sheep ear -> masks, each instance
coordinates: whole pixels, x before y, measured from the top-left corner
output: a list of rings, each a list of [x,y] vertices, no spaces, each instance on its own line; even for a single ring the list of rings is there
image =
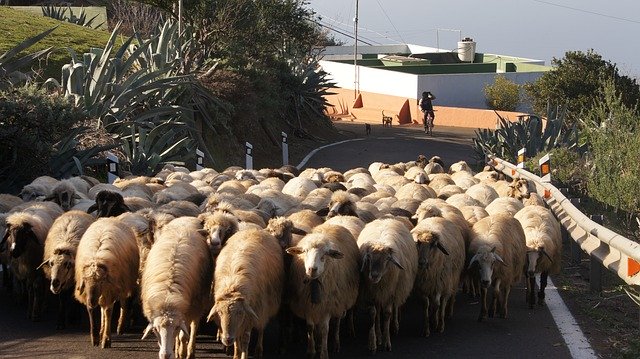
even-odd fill
[[[147,327],[145,329],[143,333],[143,335],[141,339],[142,340],[146,339],[148,335],[151,331],[153,328],[153,327],[152,323],[149,323]]]
[[[341,252],[337,250],[333,249],[326,251],[326,254],[335,259],[340,259],[344,257],[344,254]]]
[[[253,318],[256,323],[260,320],[259,319],[256,313],[246,301],[243,301],[243,304],[244,308],[249,315]]]
[[[441,241],[437,241],[436,245],[439,250],[443,253],[448,256],[449,254],[445,247],[439,242]]]
[[[286,251],[289,254],[294,255],[298,255],[303,253],[303,249],[299,247],[289,247],[291,248],[287,248]]]
[[[44,260],[44,262],[39,265],[36,269],[37,270],[39,270],[44,266],[49,264],[49,260],[47,259],[48,260]]]
[[[180,325],[180,329],[184,332],[187,337],[191,336],[190,335],[190,331],[186,324],[184,320],[183,320]]]
[[[209,313],[207,317],[207,322],[211,322],[212,320],[216,318],[217,314],[217,304],[218,303],[214,304]]]
[[[90,214],[96,211],[98,206],[97,203],[95,203],[89,207],[86,212],[89,214]]]
[[[492,251],[495,258],[497,260],[501,263],[506,266],[506,264],[502,258],[496,253]]]
[[[323,208],[317,211],[316,210],[316,214],[322,217],[326,217],[329,213],[329,208],[327,207],[325,208]]]
[[[209,234],[210,233],[206,230],[204,229],[200,229],[196,231],[198,232],[197,233],[201,235],[206,238]]]
[[[552,264],[553,262],[553,261],[549,254],[543,249],[545,248],[540,248],[539,251],[543,255],[547,257]]]
[[[473,264],[473,263],[478,261],[478,254],[476,253],[471,259],[468,266],[468,269],[470,269]]]
[[[371,254],[367,253],[363,256],[362,261],[361,270],[359,271],[363,272],[365,271],[365,267],[368,260],[369,260],[370,255]]]
[[[307,234],[307,232],[303,230],[296,227],[292,227],[291,232],[292,234],[301,235],[303,236]]]
[[[85,290],[85,284],[83,279],[81,279],[80,284],[79,282],[76,288],[79,294],[83,295]]]
[[[403,270],[405,269],[399,262],[395,257],[393,254],[389,256],[389,260],[399,268]]]

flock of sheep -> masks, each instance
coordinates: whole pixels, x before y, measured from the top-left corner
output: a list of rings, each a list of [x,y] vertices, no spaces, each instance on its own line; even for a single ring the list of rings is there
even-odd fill
[[[168,165],[154,177],[134,177],[116,180],[111,186],[85,176],[59,180],[42,176],[23,188],[20,197],[0,193],[0,255],[5,285],[12,285],[13,292],[27,302],[29,319],[39,320],[46,288],[61,298],[57,326],[65,326],[65,309],[72,296],[87,308],[92,345],[110,348],[112,311],[117,300],[120,308],[117,332],[121,333],[132,313],[141,310],[148,323],[142,338],[153,332],[159,341],[159,358],[193,358],[198,325],[203,317],[218,324],[218,338],[225,347],[234,347],[234,358],[247,358],[251,332],[257,333],[254,357],[261,358],[264,328],[275,317],[280,326],[280,350],[285,350],[298,317],[307,324],[307,355],[328,358],[329,340],[336,351],[340,348],[340,327],[354,333],[354,308],[364,308],[369,316],[368,351],[391,350],[391,333],[399,331],[399,310],[412,293],[424,303],[424,336],[444,331],[446,319],[452,315],[456,294],[461,289],[482,299],[478,321],[494,314],[507,318],[510,287],[526,276],[528,306],[535,305],[535,273],[541,273],[537,304],[543,304],[547,275],[560,270],[561,240],[559,223],[524,178],[507,181],[491,170],[474,173],[463,160],[446,167],[439,157],[412,161],[390,165],[377,162],[341,173],[328,168],[298,170],[289,166],[278,169],[246,170],[235,166],[220,172],[210,169],[195,171]]]

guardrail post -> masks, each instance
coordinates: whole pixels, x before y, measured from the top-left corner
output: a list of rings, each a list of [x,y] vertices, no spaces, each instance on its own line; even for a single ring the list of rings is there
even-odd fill
[[[200,149],[196,148],[196,171],[199,171],[203,169],[204,168],[203,166],[204,154]]]
[[[281,132],[282,140],[282,150],[283,166],[288,165],[289,154],[288,149],[288,142],[287,135],[285,132]]]
[[[108,169],[107,178],[109,184],[113,184],[115,180],[119,178],[118,173],[119,175],[119,160],[117,156],[111,152],[107,152],[106,156],[107,158]]]
[[[247,142],[245,142],[245,154],[246,164],[245,169],[249,170],[253,169],[253,162],[252,151],[253,147],[251,143]]]
[[[574,264],[580,264],[582,259],[582,254],[583,252],[579,244],[574,240],[570,238],[569,239],[570,243],[571,259]],[[580,203],[580,199],[578,198],[574,198],[570,199],[570,201],[574,206],[578,205]]]
[[[590,290],[597,293],[602,291],[602,265],[594,254],[590,254],[590,269],[589,274],[590,280]],[[602,225],[604,221],[603,215],[591,215],[590,219],[596,223]]]

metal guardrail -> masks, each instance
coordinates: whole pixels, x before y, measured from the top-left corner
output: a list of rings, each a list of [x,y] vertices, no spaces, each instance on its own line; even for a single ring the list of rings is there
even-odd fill
[[[640,244],[622,236],[594,222],[581,212],[555,187],[549,183],[542,182],[541,178],[508,162],[491,155],[489,157],[493,162],[494,168],[511,177],[519,176],[527,179],[534,183],[539,194],[543,197],[562,225],[567,231],[571,237],[587,254],[596,259],[605,267],[616,274],[629,285],[640,285]]]

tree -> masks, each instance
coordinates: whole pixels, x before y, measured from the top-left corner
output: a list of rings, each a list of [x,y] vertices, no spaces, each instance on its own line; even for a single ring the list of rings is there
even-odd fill
[[[582,114],[591,110],[595,104],[603,101],[603,94],[599,91],[601,80],[610,79],[614,81],[617,93],[621,95],[623,103],[628,107],[635,108],[640,98],[640,87],[636,80],[624,75],[620,75],[615,64],[602,59],[600,55],[589,49],[586,53],[579,51],[571,51],[566,53],[564,58],[551,60],[555,69],[544,74],[535,82],[525,85],[525,91],[532,102],[534,113],[546,113],[546,108],[550,102],[555,105],[567,105],[567,119],[569,123],[575,122]]]
[[[484,92],[486,97],[486,102],[488,107],[495,110],[510,111],[515,111],[520,103],[520,86],[501,75],[500,75],[495,78],[494,84],[490,85],[487,84],[484,88]]]

